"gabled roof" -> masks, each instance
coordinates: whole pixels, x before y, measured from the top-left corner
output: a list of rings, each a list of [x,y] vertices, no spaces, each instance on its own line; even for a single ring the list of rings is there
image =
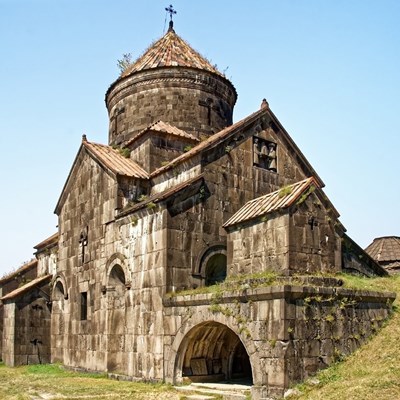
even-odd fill
[[[131,159],[123,156],[115,149],[110,146],[104,145],[83,140],[82,144],[88,151],[97,161],[116,175],[144,179],[148,179],[148,173]]]
[[[53,275],[45,275],[47,276],[40,277],[35,279],[21,287],[9,293],[1,298],[0,299],[2,301],[9,300],[17,297],[25,293],[39,285],[47,281],[49,281],[52,276]]]
[[[286,141],[295,154],[298,159],[304,166],[309,176],[313,176],[318,183],[318,187],[324,187],[324,183],[313,168],[301,151],[273,113],[270,111],[269,107],[263,107],[245,118],[222,130],[212,135],[208,138],[197,145],[187,152],[179,156],[166,165],[159,168],[150,174],[150,178],[153,178],[159,175],[181,163],[197,155],[202,152],[222,144],[222,142],[242,130],[245,129],[264,116],[269,116],[276,125],[280,127],[284,141]]]
[[[212,135],[208,138],[197,145],[187,152],[179,156],[166,165],[159,168],[150,174],[150,179],[158,175],[184,161],[198,154],[207,149],[219,144],[231,134],[235,133],[247,125],[253,123],[258,118],[265,113],[265,109],[261,109],[249,115],[249,116],[218,132]]]
[[[87,140],[85,135],[83,135],[82,142],[71,168],[68,176],[63,188],[55,209],[55,213],[57,214],[65,198],[66,191],[71,181],[73,174],[78,163],[79,157],[82,153],[84,149],[88,155],[99,164],[114,175],[117,176],[123,176],[141,179],[148,179],[149,177],[147,172],[132,160],[121,155],[118,150],[114,149],[110,146],[89,142]]]
[[[294,204],[306,190],[313,186],[318,189],[318,184],[314,178],[312,177],[280,189],[276,191],[254,199],[248,202],[241,208],[229,219],[225,223],[222,227],[227,227],[242,222],[247,221],[272,212],[287,208]]]
[[[58,243],[58,232],[57,232],[44,240],[38,244],[34,246],[34,249],[39,250],[40,250],[49,246],[50,246],[54,245]]]
[[[142,136],[148,132],[157,132],[171,135],[189,140],[193,142],[199,142],[200,140],[194,136],[178,128],[160,120],[159,120],[146,128],[140,132],[135,136],[124,144],[127,147],[137,140],[138,138]]]
[[[149,49],[122,73],[120,77],[125,77],[139,71],[164,67],[189,67],[204,70],[223,76],[209,61],[202,56],[185,41],[181,37],[177,35],[173,29],[170,29],[165,35],[148,48]]]
[[[0,285],[4,284],[10,281],[15,278],[15,277],[28,271],[31,269],[36,267],[38,263],[37,259],[34,259],[24,264],[15,271],[12,272],[8,274],[1,279],[0,280]]]
[[[400,237],[394,236],[383,237],[375,238],[373,241],[365,250],[374,260],[380,263],[398,262],[400,267]]]

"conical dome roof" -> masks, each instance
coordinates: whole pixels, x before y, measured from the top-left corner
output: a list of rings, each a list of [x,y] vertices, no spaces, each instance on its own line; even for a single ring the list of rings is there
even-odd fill
[[[169,31],[160,39],[153,44],[133,63],[128,67],[108,89],[106,95],[106,103],[110,119],[109,130],[109,145],[120,144],[128,141],[140,132],[160,120],[192,135],[198,139],[206,138],[232,124],[233,108],[237,98],[237,93],[232,83],[205,58],[192,48],[189,44],[176,34],[171,25]]]
[[[149,49],[122,73],[120,77],[125,77],[140,71],[162,67],[186,67],[204,70],[223,76],[207,59],[202,56],[195,50],[172,29],[169,29],[165,35],[148,48]]]
[[[400,237],[393,236],[384,237],[376,238],[374,240],[365,250],[372,258],[378,262],[393,262],[397,261],[400,267]]]

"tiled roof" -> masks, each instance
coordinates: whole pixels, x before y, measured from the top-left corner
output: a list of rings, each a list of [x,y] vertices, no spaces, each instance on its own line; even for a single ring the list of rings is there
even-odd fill
[[[395,262],[399,262],[400,267],[400,237],[394,236],[388,236],[386,237],[375,238],[373,241],[365,250],[373,259],[380,263]]]
[[[164,133],[183,138],[190,140],[194,142],[199,142],[199,139],[192,135],[178,128],[160,120],[151,125],[140,132],[134,137],[125,143],[125,146],[128,146],[134,142],[140,137],[146,133],[151,131],[156,132]]]
[[[312,177],[311,177],[304,180],[263,196],[259,197],[248,202],[233,215],[223,226],[226,227],[258,217],[277,210],[286,208],[290,206],[299,199],[299,198],[310,186],[318,187],[316,180]]]
[[[94,143],[83,140],[83,146],[102,164],[110,170],[117,175],[145,179],[149,177],[147,172],[132,160],[121,155],[118,150],[114,149],[110,146]]]
[[[57,232],[44,240],[35,246],[33,247],[38,250],[48,246],[56,244],[58,241],[58,232]]]
[[[125,77],[139,71],[163,67],[189,67],[204,70],[223,76],[213,65],[196,51],[186,42],[176,34],[173,29],[167,32],[164,36],[157,41],[140,57],[121,74],[121,77]]]
[[[27,271],[37,266],[38,262],[37,259],[34,259],[24,264],[19,268],[17,270],[10,273],[5,276],[1,279],[0,280],[0,284],[2,284],[6,283],[11,280],[18,275]]]
[[[45,275],[47,276],[40,277],[35,279],[21,287],[9,293],[1,298],[0,299],[2,301],[8,300],[19,296],[33,288],[38,285],[48,280],[53,276],[51,275]]]

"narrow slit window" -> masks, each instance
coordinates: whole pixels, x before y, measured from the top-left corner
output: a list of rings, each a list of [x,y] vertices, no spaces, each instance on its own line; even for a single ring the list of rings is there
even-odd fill
[[[87,292],[81,292],[80,295],[81,298],[80,299],[81,310],[80,314],[81,318],[80,318],[83,322],[83,320],[87,320],[87,316],[88,312],[87,313],[88,307],[87,296]]]

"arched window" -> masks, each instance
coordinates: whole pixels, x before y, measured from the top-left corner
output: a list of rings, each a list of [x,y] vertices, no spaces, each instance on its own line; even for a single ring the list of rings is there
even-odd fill
[[[218,253],[213,255],[209,258],[205,267],[205,285],[210,286],[225,280],[227,273],[227,258],[225,254],[221,253]]]
[[[112,269],[110,273],[109,280],[109,285],[114,286],[125,285],[125,275],[123,270],[121,266],[119,265],[115,265]]]
[[[205,250],[202,256],[201,256],[197,274],[193,276],[199,277],[206,286],[210,286],[225,280],[227,275],[227,262],[226,249],[225,245],[221,244],[217,244]]]
[[[53,295],[53,299],[56,300],[66,299],[65,290],[63,285],[61,281],[57,281],[54,287]]]

